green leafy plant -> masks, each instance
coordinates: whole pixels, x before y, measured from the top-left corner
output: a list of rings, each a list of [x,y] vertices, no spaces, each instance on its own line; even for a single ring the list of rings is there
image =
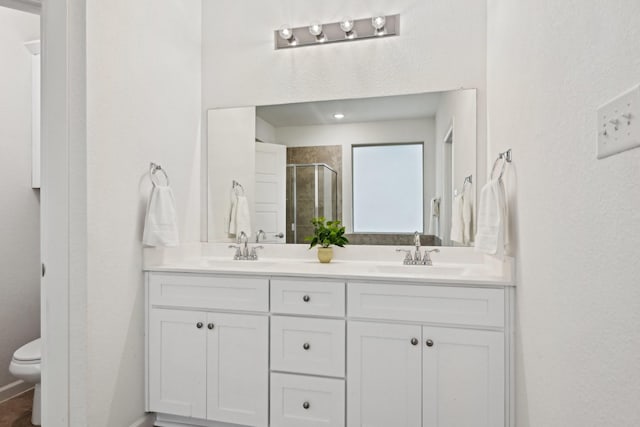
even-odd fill
[[[324,248],[327,248],[333,245],[343,247],[350,242],[348,240],[344,235],[345,231],[345,227],[340,225],[341,221],[338,220],[325,222],[325,217],[314,217],[311,221],[314,227],[314,235],[305,238],[305,242],[311,243],[309,249],[319,245]]]

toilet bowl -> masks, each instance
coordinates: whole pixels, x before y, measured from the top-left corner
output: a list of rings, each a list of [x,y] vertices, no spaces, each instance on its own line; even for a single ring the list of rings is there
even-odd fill
[[[11,374],[17,378],[29,383],[35,384],[33,403],[32,418],[31,423],[38,426],[41,425],[41,406],[40,402],[41,388],[41,339],[39,338],[26,344],[15,351],[9,367]]]

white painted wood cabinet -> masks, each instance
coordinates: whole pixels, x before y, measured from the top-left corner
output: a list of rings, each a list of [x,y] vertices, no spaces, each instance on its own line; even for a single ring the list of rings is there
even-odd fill
[[[306,278],[266,278],[208,274],[149,273],[147,283],[147,410],[159,413],[156,426],[258,427],[512,427],[512,322],[513,290],[504,288],[382,282],[352,282]],[[228,301],[229,310],[224,310],[222,301]]]
[[[148,393],[149,397],[149,409],[156,412],[166,413],[195,418],[206,418],[207,394],[206,384],[207,364],[207,342],[206,313],[198,312],[161,309],[151,309],[149,315],[148,341],[149,351],[148,363],[149,375]]]
[[[210,420],[216,423],[230,423],[255,427],[268,427],[269,365],[269,317],[263,314],[231,313],[204,310],[212,306],[216,308],[219,300],[212,302],[209,307],[200,300],[197,310],[185,306],[183,296],[157,298],[158,289],[151,289],[146,293],[149,297],[147,327],[147,382],[148,410],[162,414],[183,417],[182,422],[189,423],[199,420]],[[220,289],[223,281],[226,287],[236,286],[247,294],[254,294],[258,300],[260,294],[255,292],[257,282],[231,278],[210,278],[199,276],[156,275],[148,280],[150,286],[160,287],[169,282],[193,292],[194,287],[200,291],[206,290],[208,285],[213,290]],[[254,300],[237,297],[234,301],[239,310],[249,310],[262,305]]]
[[[410,325],[361,322],[353,321],[348,326],[347,355],[348,427],[386,427],[392,425],[396,427],[485,427],[504,426],[504,338],[501,332]]]
[[[348,373],[347,390],[347,426],[386,427],[421,427],[421,357],[421,327],[417,325],[387,324],[353,321],[348,323],[347,334],[347,369]],[[415,345],[410,342],[415,339]]]

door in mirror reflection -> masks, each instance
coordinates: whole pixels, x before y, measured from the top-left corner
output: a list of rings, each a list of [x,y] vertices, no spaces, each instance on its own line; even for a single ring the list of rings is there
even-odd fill
[[[263,243],[285,243],[284,232],[286,226],[285,205],[285,181],[286,147],[277,144],[261,143],[256,143],[255,166],[255,231],[263,230],[264,234],[260,236]]]
[[[424,213],[423,186],[424,180],[423,143],[414,143],[410,144],[362,145],[352,147],[353,199],[353,232],[358,233],[401,233],[424,232]]]

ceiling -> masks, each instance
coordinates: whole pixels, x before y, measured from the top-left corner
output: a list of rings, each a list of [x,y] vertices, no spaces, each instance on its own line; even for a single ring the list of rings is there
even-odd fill
[[[393,96],[325,101],[265,106],[257,107],[256,115],[276,127],[321,125],[347,123],[414,119],[431,117],[435,116],[441,97],[441,92]],[[341,113],[346,116],[339,121],[332,116],[336,113]]]

